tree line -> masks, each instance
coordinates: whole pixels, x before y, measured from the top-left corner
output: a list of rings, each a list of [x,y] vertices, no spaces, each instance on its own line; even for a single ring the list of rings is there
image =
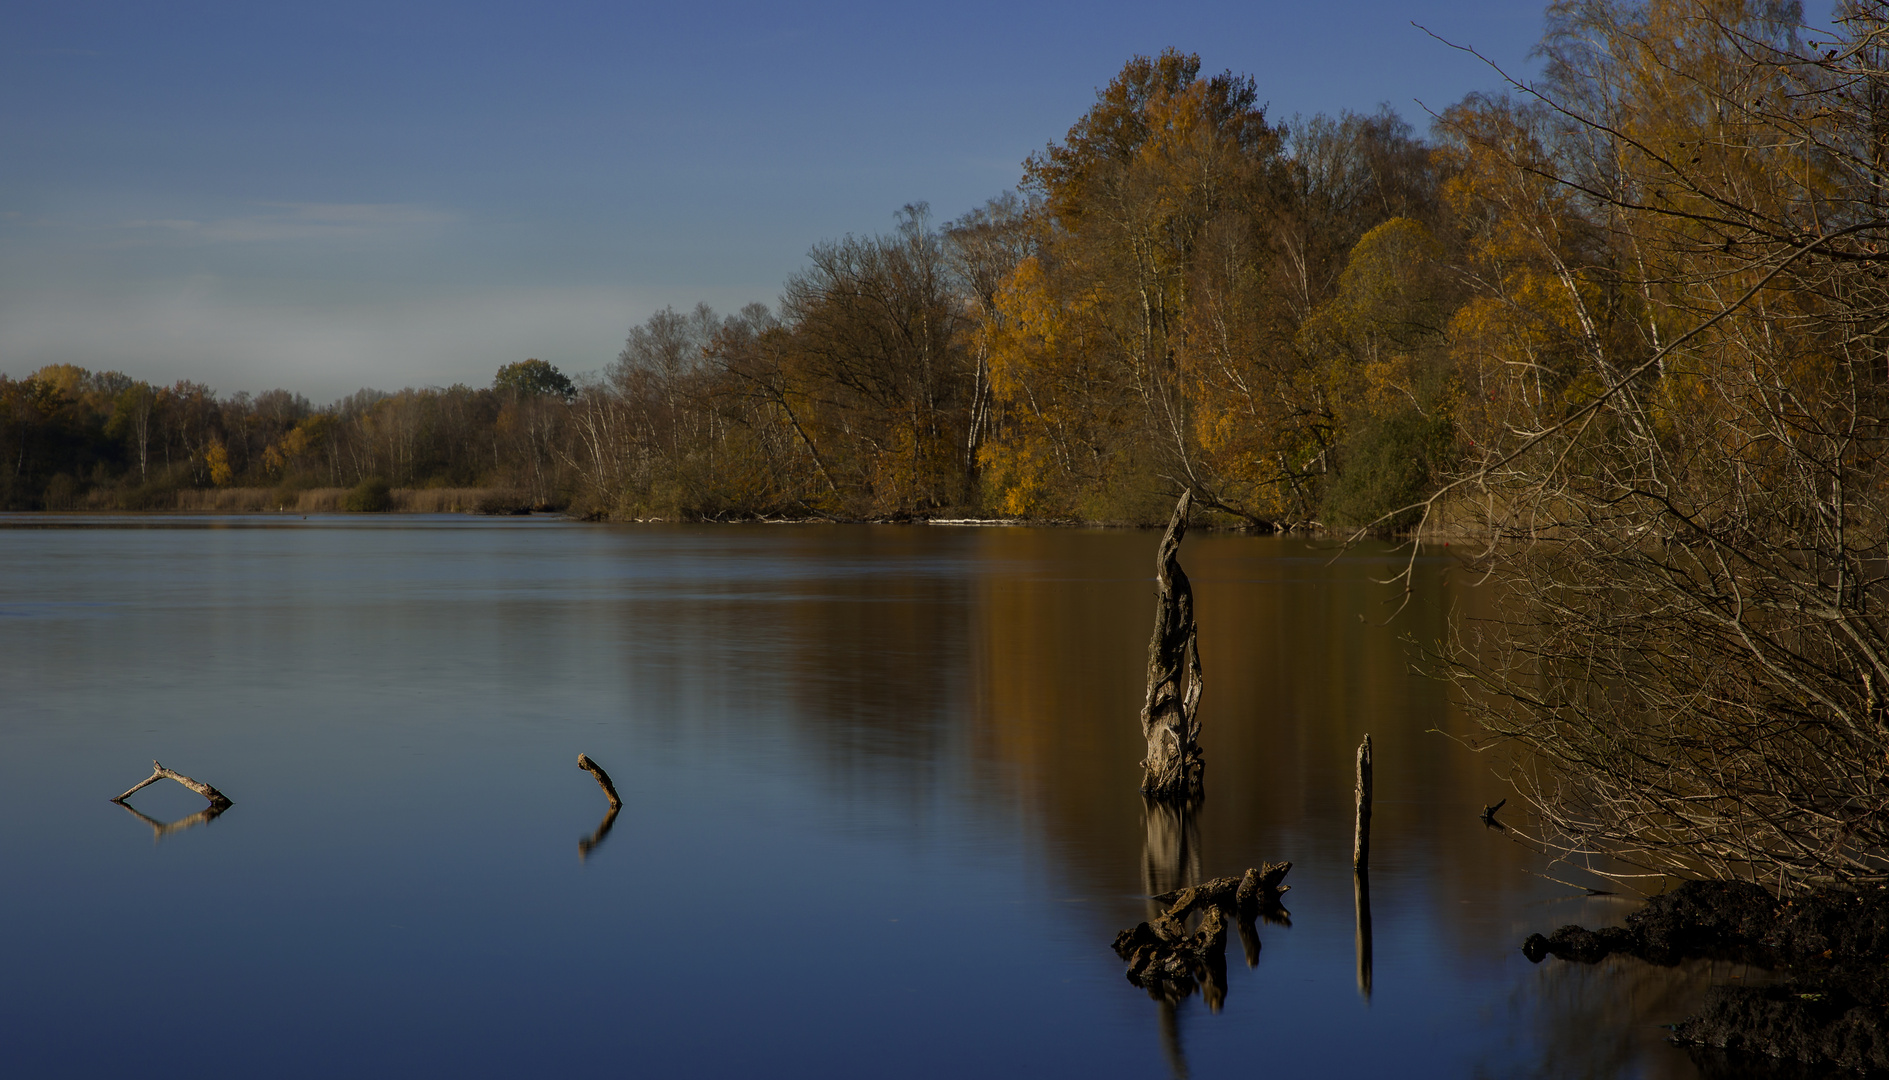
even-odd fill
[[[298,489],[353,486],[369,481],[412,487],[505,487],[529,505],[560,506],[565,472],[560,460],[563,416],[577,389],[549,363],[531,359],[503,367],[490,388],[405,389],[395,394],[363,389],[321,409],[285,389],[221,397],[205,385],[188,381],[157,387],[114,371],[94,372],[69,364],[50,365],[18,380],[0,373],[0,450],[7,458],[0,480],[0,505],[8,509],[175,509],[179,490],[241,486]]]
[[[1713,258],[1746,259],[1755,240],[1725,229],[1676,242],[1632,233],[1619,149],[1572,119],[1598,110],[1655,125],[1673,175],[1640,194],[1667,204],[1760,198],[1750,145],[1763,144],[1782,171],[1817,166],[1754,114],[1734,133],[1704,87],[1765,65],[1745,44],[1802,21],[1796,5],[1756,0],[1560,0],[1550,6],[1546,78],[1505,95],[1474,95],[1442,112],[1425,137],[1392,112],[1283,121],[1267,116],[1251,76],[1203,73],[1199,58],[1172,50],[1130,59],[1062,138],[1025,160],[1017,188],[950,222],[910,204],[887,233],[819,243],[772,308],[662,310],[634,329],[614,363],[574,381],[535,360],[506,367],[491,387],[361,392],[319,409],[287,390],[221,398],[196,383],[161,387],[60,365],[0,384],[0,496],[10,508],[100,503],[158,507],[177,486],[350,485],[375,475],[396,486],[512,485],[540,504],[612,518],[914,518],[965,515],[1153,523],[1184,488],[1221,520],[1255,527],[1401,530],[1456,506],[1428,503],[1513,441],[1635,378],[1677,393],[1690,375],[1676,361],[1641,371],[1633,358],[1664,346],[1698,292],[1730,287]],[[1599,25],[1635,26],[1638,53],[1589,48],[1580,35]],[[1739,160],[1755,173],[1706,191],[1692,174]],[[1773,87],[1773,107],[1799,121],[1813,105]],[[1793,220],[1764,235],[1795,237]]]
[[[1018,189],[942,224],[921,203],[904,207],[887,233],[817,244],[772,309],[660,311],[632,331],[617,361],[574,382],[535,360],[524,363],[550,379],[522,378],[511,364],[490,387],[361,392],[322,408],[287,390],[222,398],[193,382],[164,387],[60,364],[0,384],[0,498],[9,508],[163,507],[179,488],[349,486],[375,476],[396,486],[513,486],[536,503],[611,518],[811,517],[897,519],[965,515],[1137,522],[1160,520],[1180,487],[1224,519],[1268,528],[1365,521],[1430,489],[1455,460],[1453,361],[1441,316],[1462,289],[1427,271],[1447,264],[1460,230],[1444,189],[1460,171],[1453,147],[1425,142],[1391,112],[1277,124],[1265,116],[1252,78],[1202,74],[1198,58],[1172,51],[1131,59],[1063,139],[1026,160]]]

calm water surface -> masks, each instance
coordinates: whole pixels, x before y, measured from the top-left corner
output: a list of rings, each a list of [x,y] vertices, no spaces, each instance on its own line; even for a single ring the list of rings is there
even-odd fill
[[[557,521],[446,518],[78,518],[0,517],[0,1070],[19,1076],[639,1075],[1692,1077],[1717,1071],[1661,1039],[1732,966],[1529,965],[1517,948],[1529,931],[1617,921],[1630,908],[1535,877],[1540,861],[1475,818],[1505,792],[1486,761],[1446,737],[1463,727],[1439,686],[1410,675],[1407,639],[1435,639],[1451,609],[1477,601],[1441,560],[1423,564],[1417,602],[1385,628],[1389,550],[1333,555],[1304,541],[1196,534],[1182,547],[1201,618],[1208,799],[1187,822],[1147,812],[1136,790],[1143,665],[1152,612],[1153,533],[932,527],[605,527]],[[1210,877],[1288,858],[1290,925],[1261,923],[1255,963],[1231,940],[1225,1003],[1162,1005],[1127,983],[1111,938],[1146,915],[1149,883]],[[1349,868],[1352,753],[1369,731],[1378,757],[1367,994]],[[219,786],[236,805],[205,825],[162,831],[204,802],[168,781],[131,799],[148,821],[106,800],[148,774],[151,758]],[[614,822],[578,751],[610,769],[626,803]]]

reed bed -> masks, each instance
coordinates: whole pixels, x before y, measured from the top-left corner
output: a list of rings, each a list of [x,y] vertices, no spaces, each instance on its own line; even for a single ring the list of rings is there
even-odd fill
[[[217,513],[289,512],[306,514],[343,512],[349,489],[336,487],[302,489],[234,488],[178,490],[174,509],[184,512]],[[391,513],[508,513],[528,507],[522,492],[501,488],[395,488],[391,490]]]

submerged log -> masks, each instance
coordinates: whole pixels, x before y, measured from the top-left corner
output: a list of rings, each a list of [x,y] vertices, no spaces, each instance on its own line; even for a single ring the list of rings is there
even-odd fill
[[[1292,864],[1283,861],[1249,869],[1242,875],[1223,877],[1151,898],[1167,906],[1164,912],[1119,934],[1113,945],[1119,957],[1128,962],[1127,979],[1159,1000],[1176,1003],[1199,989],[1215,1012],[1225,995],[1225,950],[1229,926],[1237,927],[1249,964],[1256,962],[1259,946],[1254,921],[1255,915],[1278,910],[1278,895],[1288,887],[1281,883]],[[1198,912],[1199,922],[1189,931],[1187,922]]]
[[[1165,917],[1182,920],[1195,911],[1210,906],[1235,914],[1256,912],[1262,904],[1277,902],[1279,894],[1291,888],[1281,882],[1294,864],[1288,862],[1264,863],[1258,868],[1250,868],[1241,875],[1216,878],[1201,884],[1155,896],[1153,900],[1169,905]]]
[[[577,762],[579,768],[591,773],[605,793],[612,807],[617,808],[622,805],[621,800],[608,774],[596,763],[585,754],[580,752]]]
[[[1140,718],[1146,745],[1142,792],[1157,799],[1191,798],[1201,793],[1204,765],[1197,743],[1199,728],[1197,705],[1202,687],[1193,599],[1190,584],[1178,561],[1178,548],[1186,531],[1191,504],[1191,492],[1182,492],[1157,552],[1158,593],[1155,625],[1149,648],[1146,702]]]
[[[162,779],[171,779],[207,799],[212,807],[220,811],[234,804],[216,788],[169,769],[153,760],[154,771],[152,775],[110,801],[122,804],[134,793]]]

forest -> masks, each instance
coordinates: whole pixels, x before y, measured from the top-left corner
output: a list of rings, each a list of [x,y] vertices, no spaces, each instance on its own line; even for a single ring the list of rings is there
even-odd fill
[[[0,504],[11,509],[172,509],[214,489],[264,489],[272,506],[313,488],[505,489],[514,503],[610,519],[912,519],[973,516],[1136,523],[1161,521],[1181,487],[1224,521],[1265,529],[1409,522],[1391,512],[1430,492],[1459,461],[1471,432],[1461,402],[1466,377],[1488,364],[1457,314],[1514,289],[1486,274],[1489,221],[1503,196],[1484,129],[1539,120],[1537,109],[1501,99],[1467,101],[1437,123],[1428,142],[1392,112],[1282,123],[1266,116],[1252,77],[1202,74],[1199,58],[1173,51],[1131,59],[1063,138],[1025,161],[1017,189],[942,224],[921,204],[903,207],[887,233],[818,244],[772,308],[663,310],[633,329],[614,363],[573,380],[537,359],[505,365],[491,386],[362,391],[323,407],[287,390],[224,396],[191,381],[162,386],[64,364],[0,381]]]

